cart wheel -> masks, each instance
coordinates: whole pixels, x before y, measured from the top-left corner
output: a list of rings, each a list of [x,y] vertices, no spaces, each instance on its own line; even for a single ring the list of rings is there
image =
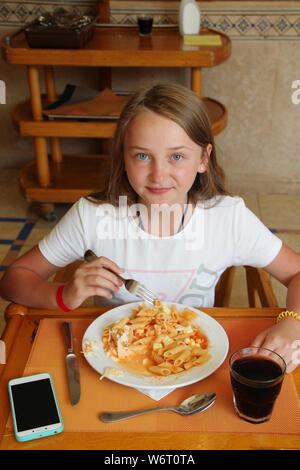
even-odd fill
[[[40,212],[42,217],[48,222],[55,222],[57,221],[57,217],[54,210],[55,210],[55,207],[53,203],[41,203],[40,206]]]
[[[44,219],[48,222],[56,222],[58,218],[57,219],[57,215],[53,212],[49,213],[44,214]]]

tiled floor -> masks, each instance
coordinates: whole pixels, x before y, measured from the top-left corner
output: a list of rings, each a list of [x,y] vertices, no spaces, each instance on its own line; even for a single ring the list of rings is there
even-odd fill
[[[38,217],[37,206],[28,204],[20,193],[18,181],[18,171],[10,169],[0,169],[0,277],[10,262],[36,244],[55,224]],[[274,230],[281,239],[295,250],[300,252],[300,196],[286,195],[260,195],[252,194],[243,196],[247,205],[270,229]],[[238,268],[231,301],[232,306],[248,307],[248,304],[244,272],[243,268]],[[286,291],[284,286],[272,279],[272,283],[279,305],[284,307]],[[4,310],[9,303],[0,297],[0,334],[4,326]],[[67,207],[61,205],[56,207],[58,218],[64,213]]]

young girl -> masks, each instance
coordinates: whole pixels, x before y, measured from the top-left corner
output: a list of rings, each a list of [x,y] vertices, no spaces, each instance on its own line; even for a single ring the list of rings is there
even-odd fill
[[[90,296],[97,296],[100,304],[114,305],[138,300],[128,292],[115,274],[141,281],[161,299],[199,307],[211,307],[214,303],[214,289],[220,276],[227,267],[235,265],[250,265],[263,268],[288,287],[287,309],[300,313],[300,256],[285,245],[260,222],[255,215],[246,208],[243,199],[229,196],[224,187],[222,170],[217,164],[212,130],[205,110],[199,98],[191,90],[169,83],[162,83],[137,92],[122,111],[115,134],[110,177],[104,191],[79,200],[44,239],[26,254],[15,261],[6,272],[0,284],[2,296],[15,302],[40,308],[58,308],[57,300],[64,310],[74,309]],[[275,350],[285,358],[290,372],[296,367],[294,346],[300,339],[300,317],[287,316],[253,340],[253,344]],[[60,268],[83,257],[87,249],[93,250],[99,258],[90,262],[83,262],[64,287],[46,280]]]

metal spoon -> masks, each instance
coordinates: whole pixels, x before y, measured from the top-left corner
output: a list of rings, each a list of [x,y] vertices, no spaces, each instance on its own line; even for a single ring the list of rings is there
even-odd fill
[[[217,397],[215,393],[207,392],[191,396],[186,399],[177,407],[168,406],[162,407],[158,407],[141,410],[132,411],[126,412],[105,412],[99,415],[99,419],[104,422],[113,422],[118,421],[137,416],[143,414],[158,411],[170,410],[178,413],[185,416],[193,415],[199,413],[203,411],[212,405],[215,401]]]

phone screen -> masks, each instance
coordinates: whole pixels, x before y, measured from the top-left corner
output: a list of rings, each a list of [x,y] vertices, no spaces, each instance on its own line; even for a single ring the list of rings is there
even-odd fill
[[[50,381],[51,380],[47,378],[30,382],[12,385],[11,390],[14,404],[16,421],[18,431],[20,432],[53,424],[59,423],[60,420],[55,400]]]

